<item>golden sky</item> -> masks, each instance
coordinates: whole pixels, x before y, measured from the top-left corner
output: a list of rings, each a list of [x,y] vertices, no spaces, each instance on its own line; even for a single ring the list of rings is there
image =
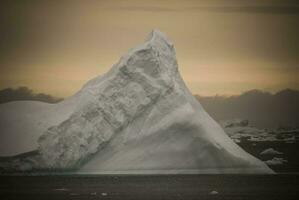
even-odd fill
[[[225,95],[237,94],[250,89],[261,89],[273,92],[286,88],[299,89],[299,8],[295,1],[255,0],[234,1],[164,0],[140,1],[142,0],[96,1],[58,1],[52,0],[46,1],[29,0],[25,1],[8,1],[2,4],[0,10],[0,88],[23,86],[27,86],[38,92],[48,93],[56,96],[65,97],[71,95],[81,88],[84,83],[90,79],[107,71],[129,49],[143,42],[152,29],[158,29],[167,34],[174,43],[176,49],[179,69],[185,81],[193,93],[204,95],[227,94]]]

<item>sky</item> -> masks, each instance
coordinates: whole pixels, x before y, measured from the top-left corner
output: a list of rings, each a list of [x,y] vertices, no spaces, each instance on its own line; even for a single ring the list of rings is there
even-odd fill
[[[299,89],[299,2],[288,0],[228,0],[224,1],[176,0],[160,0],[142,1],[138,0],[98,1],[87,0],[77,1],[50,0],[46,1],[33,0],[19,1],[1,1],[0,14],[0,89],[10,87],[26,86],[37,92],[42,92],[61,97],[66,97],[75,93],[90,79],[107,72],[115,62],[131,48],[142,43],[152,29],[158,29],[165,33],[174,43],[180,71],[183,78],[190,89],[194,94],[207,95],[229,95],[238,94],[251,89],[260,89],[273,92],[286,88]]]

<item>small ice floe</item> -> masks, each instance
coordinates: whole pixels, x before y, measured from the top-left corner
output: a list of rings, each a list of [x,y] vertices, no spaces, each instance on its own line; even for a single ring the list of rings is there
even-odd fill
[[[90,195],[95,196],[97,195],[97,192],[94,192],[90,193]]]
[[[57,191],[69,191],[69,189],[65,188],[57,188],[53,190]]]
[[[276,150],[272,148],[267,148],[269,149],[266,149],[259,154],[264,155],[279,155],[283,154],[283,153]]]
[[[290,143],[288,144],[292,143],[295,143],[296,141],[296,140],[295,136],[291,136],[293,137],[284,138],[283,141],[286,143]]]
[[[239,139],[234,139],[232,140],[236,143],[241,143],[241,140]]]
[[[268,165],[281,165],[285,163],[285,162],[289,162],[288,161],[282,158],[279,158],[275,157],[271,160],[263,161]]]
[[[104,192],[100,194],[103,196],[107,196],[108,194]]]
[[[217,195],[218,193],[219,192],[214,190],[209,193],[211,195]]]

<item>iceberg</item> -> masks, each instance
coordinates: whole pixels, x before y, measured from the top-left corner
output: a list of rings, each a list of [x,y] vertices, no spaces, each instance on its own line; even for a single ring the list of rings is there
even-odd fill
[[[56,104],[49,104],[37,102],[11,102],[0,106],[0,115],[1,125],[5,126],[4,138],[11,143],[18,141],[17,147],[1,149],[0,156],[12,155],[34,150],[38,152],[35,156],[32,168],[71,170],[77,173],[112,174],[155,174],[202,173],[274,173],[271,169],[263,162],[244,151],[227,136],[219,124],[213,120],[187,88],[179,72],[173,43],[161,31],[153,30],[144,43],[131,50],[116,63],[106,74],[96,77],[85,84],[80,91],[73,96]],[[15,135],[13,139],[8,136],[11,132]],[[21,141],[31,141],[22,146]]]

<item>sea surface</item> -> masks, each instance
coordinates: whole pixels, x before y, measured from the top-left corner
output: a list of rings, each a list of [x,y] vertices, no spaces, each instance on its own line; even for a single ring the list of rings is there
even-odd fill
[[[29,176],[0,176],[0,200],[19,199],[36,199],[40,200],[55,199],[115,199],[124,200],[128,199],[133,200],[153,200],[157,199],[170,200],[208,200],[216,199],[219,200],[265,200],[286,200],[290,199],[299,200],[299,175],[285,174],[277,175],[136,175],[132,176],[124,175],[77,175]]]

